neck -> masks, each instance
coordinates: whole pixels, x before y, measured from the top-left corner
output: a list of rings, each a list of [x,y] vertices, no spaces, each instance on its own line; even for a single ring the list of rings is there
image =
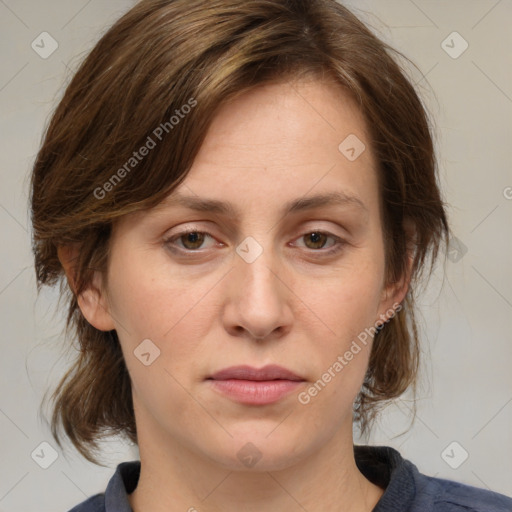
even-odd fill
[[[351,422],[318,450],[276,470],[256,470],[257,465],[247,470],[232,470],[198,453],[143,424],[138,431],[141,471],[137,487],[129,497],[133,512],[148,510],[154,512],[219,512],[252,511],[280,512],[284,511],[333,512],[370,512],[383,494],[383,490],[366,479],[356,467],[353,448],[352,427]]]

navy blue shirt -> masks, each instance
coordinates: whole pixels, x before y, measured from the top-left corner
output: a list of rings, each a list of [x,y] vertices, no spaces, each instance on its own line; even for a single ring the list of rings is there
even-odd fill
[[[491,491],[444,479],[432,477],[419,473],[417,467],[409,461],[402,458],[399,452],[391,447],[379,446],[361,446],[355,445],[354,449],[356,464],[368,480],[386,490],[372,512],[512,512],[512,498]],[[70,512],[133,512],[127,496],[136,488],[140,472],[140,461],[132,461],[119,464],[115,473],[108,484],[105,493],[97,494],[73,508]]]

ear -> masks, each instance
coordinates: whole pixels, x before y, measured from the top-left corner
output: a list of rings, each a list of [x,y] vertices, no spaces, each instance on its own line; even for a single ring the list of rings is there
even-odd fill
[[[107,294],[102,285],[102,274],[98,271],[94,271],[93,279],[81,293],[77,298],[80,309],[87,321],[95,328],[102,331],[107,331],[115,329],[115,325],[110,314],[110,309]],[[65,271],[68,283],[72,291],[76,296],[76,284],[75,280],[76,270],[76,266],[80,248],[76,245],[68,246],[58,246],[58,257]]]
[[[399,311],[403,306],[400,306],[406,295],[410,285],[413,264],[415,255],[417,235],[415,224],[409,219],[405,219],[403,226],[406,235],[407,265],[403,276],[398,282],[388,283],[383,290],[379,310],[380,315],[377,323],[385,322],[393,317],[395,311]]]

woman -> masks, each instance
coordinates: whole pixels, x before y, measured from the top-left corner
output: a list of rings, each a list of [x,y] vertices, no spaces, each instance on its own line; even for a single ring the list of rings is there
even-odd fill
[[[333,0],[208,0],[143,0],[122,17],[100,40],[74,76],[53,116],[33,169],[31,193],[35,262],[39,288],[67,276],[68,322],[81,346],[78,358],[55,392],[52,431],[58,443],[60,426],[85,458],[95,462],[100,437],[121,432],[139,447],[140,461],[120,463],[106,490],[72,509],[76,512],[264,510],[269,511],[499,511],[512,510],[512,499],[486,490],[423,475],[391,447],[353,446],[353,422],[367,432],[381,405],[415,386],[419,352],[414,313],[414,288],[423,270],[428,271],[449,231],[437,183],[435,160],[428,117],[415,91],[390,54],[393,50],[375,37],[355,16]]]

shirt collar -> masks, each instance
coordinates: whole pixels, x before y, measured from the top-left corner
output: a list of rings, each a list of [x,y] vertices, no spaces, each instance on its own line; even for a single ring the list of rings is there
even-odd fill
[[[108,483],[105,493],[105,512],[132,512],[131,506],[129,501],[128,496],[136,487],[139,479],[141,465],[140,461],[131,461],[121,463],[118,465],[115,473]]]
[[[356,464],[363,475],[373,483],[386,490],[372,512],[385,512],[396,509],[397,502],[402,506],[401,510],[408,510],[414,502],[417,490],[419,472],[416,466],[409,461],[404,459],[396,449],[385,446],[362,446],[354,445],[354,451]]]

